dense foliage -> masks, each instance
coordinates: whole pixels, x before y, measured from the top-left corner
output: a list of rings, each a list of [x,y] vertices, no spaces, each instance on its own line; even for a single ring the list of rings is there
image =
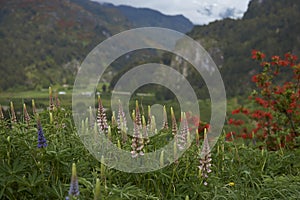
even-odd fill
[[[238,127],[240,127],[240,133],[233,132],[229,133],[229,137],[241,137],[256,140],[256,142],[265,142],[268,150],[277,150],[283,147],[294,148],[300,145],[299,137],[300,135],[300,112],[300,65],[297,56],[287,53],[282,59],[279,55],[272,56],[271,61],[265,59],[265,54],[254,49],[252,53],[252,58],[259,61],[262,68],[260,73],[253,75],[252,80],[256,85],[257,88],[252,93],[250,97],[255,107],[250,108],[242,107],[232,111],[232,114],[237,115],[245,115],[251,123],[244,121],[246,120],[230,118],[229,123]],[[291,72],[287,82],[281,82],[282,71]],[[248,125],[254,122],[252,126]]]
[[[50,87],[48,110],[38,112],[34,100],[30,109],[24,105],[21,116],[17,115],[11,102],[9,115],[0,108],[0,163],[0,199],[7,199],[143,199],[211,199],[215,198],[234,199],[295,199],[299,198],[300,176],[300,167],[299,163],[300,153],[299,148],[288,148],[281,146],[280,151],[269,151],[264,148],[260,148],[262,144],[253,142],[241,142],[239,138],[228,139],[225,132],[220,136],[216,145],[212,150],[207,144],[206,137],[202,135],[205,127],[209,129],[209,125],[201,123],[195,141],[191,141],[191,147],[177,161],[162,169],[152,172],[136,174],[123,172],[108,168],[95,159],[85,148],[78,136],[72,120],[71,112],[61,107],[59,99],[53,97]],[[111,120],[107,120],[104,108],[99,97],[98,101],[97,124],[118,147],[131,151],[133,156],[141,156],[140,140],[136,138],[126,139],[118,127],[121,122],[126,123],[121,113],[118,117],[112,115]],[[165,118],[162,131],[150,138],[149,143],[145,145],[144,149],[154,149],[164,145],[174,133],[174,123],[176,110],[171,110],[171,123],[167,124]],[[142,124],[142,127],[146,127],[144,117],[140,116],[139,106],[137,104],[133,115],[136,123]],[[203,151],[208,151],[205,157],[200,156]]]
[[[300,66],[295,55],[288,53],[280,57],[285,51],[299,52],[299,1],[252,0],[249,9],[242,20],[226,20],[195,28],[191,35],[197,39],[204,39],[210,50],[220,56],[224,52],[224,61],[220,61],[229,94],[241,93],[245,90],[238,81],[241,77],[248,87],[252,84],[256,89],[252,94],[249,102],[234,110],[230,110],[228,120],[224,127],[224,131],[213,148],[209,147],[206,132],[210,125],[200,120],[197,133],[190,133],[187,126],[183,126],[182,135],[177,138],[182,146],[188,143],[192,146],[175,162],[157,171],[145,173],[127,173],[107,167],[93,157],[87,150],[80,139],[73,121],[71,110],[60,103],[58,96],[53,97],[50,87],[48,109],[44,109],[33,101],[30,107],[28,101],[11,102],[7,109],[0,108],[0,199],[8,200],[25,199],[195,199],[297,199],[300,195],[300,138],[299,133],[300,85]],[[73,59],[80,59],[92,45],[91,38],[98,42],[107,36],[97,34],[114,33],[126,28],[127,22],[113,10],[100,10],[105,20],[96,21],[89,15],[99,10],[86,10],[70,1],[41,1],[40,7],[31,3],[39,0],[19,0],[17,1],[0,1],[0,45],[8,51],[0,51],[1,60],[0,66],[6,76],[2,76],[0,83],[1,89],[7,89],[15,84],[33,88],[44,87],[61,79],[63,83],[68,83],[68,78],[72,79],[73,68],[66,67],[61,71],[62,64]],[[127,126],[121,107],[118,113],[112,113],[101,104],[109,100],[109,94],[105,100],[98,99],[98,109],[95,123],[86,120],[87,133],[98,126],[116,146],[132,153],[134,157],[164,146],[172,137],[176,138],[177,124],[184,123],[191,116],[177,112],[175,101],[170,101],[175,110],[164,107],[163,114],[163,128],[153,136],[140,139],[141,130],[152,130],[151,117],[143,116],[147,112],[137,103],[131,103],[134,132],[133,136],[128,136],[119,128]],[[260,48],[269,54],[277,53],[269,61],[264,53],[254,50],[252,54],[253,59],[260,62],[260,66],[248,68],[253,63],[244,57],[252,47]],[[23,109],[15,110],[14,104],[22,104]],[[252,83],[244,81],[246,76],[252,76]],[[190,134],[194,134],[196,140],[190,141]],[[7,20],[11,28],[2,26]],[[26,32],[18,31],[20,24]],[[75,21],[64,20],[66,15]],[[169,56],[164,62],[172,62]],[[90,8],[88,3],[81,6]],[[110,14],[117,22],[111,21]],[[61,75],[57,70],[70,76]],[[157,94],[156,98],[161,98],[162,94]],[[76,23],[75,13],[79,17]],[[197,76],[191,82],[199,80]],[[90,27],[82,32],[83,27]],[[56,9],[63,6],[63,10]],[[209,114],[202,114],[208,118]],[[162,154],[160,161],[164,161]]]

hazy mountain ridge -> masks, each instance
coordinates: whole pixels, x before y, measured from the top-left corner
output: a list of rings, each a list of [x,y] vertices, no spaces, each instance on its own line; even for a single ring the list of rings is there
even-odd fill
[[[120,5],[122,6],[118,6],[114,7],[116,8],[122,12],[129,20],[136,27],[155,26],[167,28],[171,29],[185,33],[189,31],[193,28],[193,25],[191,21],[186,18],[182,15],[177,15],[173,16],[165,15],[155,10],[150,9],[146,8],[135,8],[130,6]]]

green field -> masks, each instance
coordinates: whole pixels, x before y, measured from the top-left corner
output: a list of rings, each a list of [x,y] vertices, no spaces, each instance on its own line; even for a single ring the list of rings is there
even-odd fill
[[[14,107],[18,110],[22,109],[24,103],[31,109],[31,105],[32,99],[34,99],[38,108],[41,109],[46,109],[49,103],[49,93],[48,89],[45,89],[41,91],[37,91],[33,90],[31,91],[15,92],[1,92],[0,97],[0,105],[7,109],[11,101],[14,103]],[[162,105],[166,105],[168,108],[173,107],[178,110],[179,108],[178,102],[170,100],[165,101],[163,100],[156,100],[154,96],[140,96],[134,95],[130,100],[131,104],[130,109],[134,107],[136,99],[144,106],[145,111],[148,105],[158,104]],[[210,100],[199,100],[199,107],[201,116],[201,120],[208,122],[210,119]],[[56,94],[61,104],[66,108],[71,108],[72,104],[72,90],[61,90],[67,93],[65,94]],[[111,94],[108,92],[106,92],[101,94],[103,105],[107,108],[111,107],[110,102]],[[231,108],[238,106],[238,102],[237,98],[233,98],[230,100],[228,100],[228,107]],[[53,96],[55,97],[57,90],[53,89]],[[111,112],[107,114],[111,117]],[[96,99],[95,104],[96,106]]]
[[[225,132],[230,131],[230,126],[225,125],[224,130],[217,143],[211,151],[211,171],[206,179],[199,170],[202,139],[198,145],[196,141],[191,141],[191,146],[175,163],[171,163],[166,167],[153,172],[141,173],[128,173],[109,168],[103,165],[88,152],[79,137],[75,126],[74,126],[70,109],[60,109],[66,107],[61,103],[61,108],[57,108],[52,111],[39,111],[39,116],[30,114],[31,119],[28,125],[23,118],[23,113],[17,116],[17,122],[12,122],[8,116],[0,120],[0,199],[65,199],[66,195],[73,199],[188,199],[297,199],[300,195],[300,148],[288,149],[282,148],[277,151],[268,151],[260,148],[251,140],[246,141],[238,140],[229,141],[225,140]],[[171,128],[160,131],[150,139],[150,143],[145,145],[144,150],[146,152],[164,146],[172,137]],[[110,120],[111,114],[107,110],[108,124],[112,126],[110,137],[114,144],[127,151],[131,150],[132,141],[130,136],[126,141],[118,143],[122,138],[116,126]],[[47,102],[48,91],[41,94],[29,92],[15,95],[14,105],[21,105],[21,99],[35,99],[38,105],[41,97]],[[73,196],[69,194],[73,163],[76,163],[79,196]],[[37,121],[40,121],[48,146],[41,148],[36,147],[40,142],[37,131]],[[209,118],[209,100],[200,100],[199,103],[203,118]],[[229,111],[236,107],[240,102],[236,97],[228,101],[228,107]],[[109,99],[104,99],[104,107],[108,105]],[[150,99],[144,99],[144,102],[150,102]],[[96,181],[100,187],[96,190]],[[27,112],[32,113],[29,107]],[[178,114],[178,109],[173,111]],[[93,130],[89,129],[88,133]]]

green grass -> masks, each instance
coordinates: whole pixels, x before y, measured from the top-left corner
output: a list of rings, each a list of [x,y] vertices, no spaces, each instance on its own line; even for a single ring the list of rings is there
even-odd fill
[[[5,106],[9,105],[10,101],[14,102],[16,109],[20,109],[23,105],[22,104],[26,102],[27,106],[31,106],[31,100],[34,99],[36,100],[37,104],[44,108],[48,105],[49,101],[49,94],[48,89],[45,89],[41,91],[31,90],[33,91],[13,92],[1,92],[0,101],[0,105]],[[70,106],[71,104],[72,90],[63,90],[66,91],[66,95],[58,95],[59,98],[65,106]],[[55,94],[56,93],[52,94],[55,95]]]
[[[49,103],[49,94],[48,89],[43,89],[42,91],[30,90],[32,91],[14,92],[1,92],[0,97],[0,105],[5,106],[9,106],[10,101],[14,102],[14,105],[17,110],[21,110],[24,102],[27,106],[31,107],[31,100],[34,99],[39,108],[43,108],[43,109],[47,107]],[[172,106],[174,109],[179,110],[179,103],[172,100],[165,101],[161,100],[162,101],[158,101],[152,96],[145,96],[141,97],[139,96],[135,96],[131,98],[131,104],[130,108],[133,108],[135,105],[135,100],[137,100],[143,105],[145,110],[147,110],[147,106],[155,104],[167,105],[169,109]],[[210,105],[210,100],[199,100],[199,105],[201,117],[201,121],[209,122],[211,114]],[[72,104],[72,90],[63,90],[53,89],[53,95],[55,95],[56,91],[64,91],[67,93],[64,95],[58,95],[58,97],[64,107],[71,108]],[[110,108],[110,102],[111,94],[108,92],[101,94],[102,103],[106,108]],[[235,100],[230,100],[230,106],[236,106]]]
[[[50,121],[48,111],[43,111],[39,113],[48,146],[42,149],[37,149],[37,133],[35,120],[33,115],[30,125],[26,125],[19,116],[17,124],[10,125],[9,120],[0,121],[0,199],[64,199],[68,194],[71,175],[71,169],[72,163],[76,163],[80,192],[80,199],[93,199],[96,179],[100,177],[101,189],[101,199],[215,199],[297,199],[300,195],[300,149],[283,149],[279,151],[271,151],[261,150],[250,141],[248,145],[240,141],[226,142],[223,134],[212,151],[212,171],[207,179],[208,185],[204,185],[198,169],[200,148],[194,141],[191,146],[177,162],[157,171],[137,174],[132,174],[105,167],[87,151],[78,136],[72,120],[71,111],[58,109],[52,113],[54,121]],[[171,134],[170,130],[154,137],[151,146],[159,146]],[[115,126],[112,130],[113,138],[119,137]],[[121,147],[130,149],[130,139]]]

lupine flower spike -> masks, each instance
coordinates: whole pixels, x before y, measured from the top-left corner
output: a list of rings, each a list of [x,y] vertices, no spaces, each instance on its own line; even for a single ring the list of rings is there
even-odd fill
[[[25,121],[28,126],[29,126],[30,121],[31,119],[27,111],[26,105],[24,102],[23,107],[24,121]]]
[[[133,158],[138,156],[137,150],[136,150],[138,145],[137,141],[138,141],[139,130],[137,125],[135,121],[136,116],[135,115],[135,111],[133,111],[132,116],[133,122],[134,120],[133,124],[134,128],[133,126],[133,135],[131,148],[132,148],[131,154]]]
[[[142,124],[140,111],[139,108],[138,101],[136,101],[135,118],[136,116],[135,121],[135,122],[140,130],[142,128]]]
[[[103,154],[101,157],[100,164],[101,162],[100,167],[100,176],[102,181],[105,182],[106,178],[106,166],[104,164],[105,162]]]
[[[56,91],[55,98],[55,104],[56,108],[60,108],[60,101],[58,97],[58,93]]]
[[[156,134],[157,132],[156,123],[155,116],[152,115],[151,120],[151,127],[150,125],[151,129],[151,133],[153,134]]]
[[[177,151],[178,145],[178,140],[177,136],[178,128],[177,124],[176,119],[173,108],[171,106],[171,118],[172,122],[171,120],[172,124],[172,134],[174,137],[173,152],[174,160],[177,165],[178,162],[178,155]]]
[[[150,133],[152,135],[156,134],[156,130],[157,132],[156,127],[155,118],[151,113],[151,106],[148,106],[148,114],[147,127],[148,133]]]
[[[44,134],[41,123],[39,117],[37,120],[38,137],[38,142],[37,147],[40,148],[47,147],[47,141],[44,135]]]
[[[52,89],[53,88],[49,87],[49,111],[53,111],[54,107],[53,98]]]
[[[79,188],[78,180],[76,168],[76,164],[74,162],[72,165],[72,173],[70,186],[69,193],[68,192],[69,196],[65,198],[67,199],[65,200],[73,199],[77,199],[77,197],[78,197],[80,193]]]
[[[112,128],[113,127],[117,126],[116,118],[115,111],[112,112],[111,123]]]
[[[177,133],[178,129],[175,116],[172,106],[171,108],[171,112],[172,126],[172,133],[174,137]]]
[[[142,119],[142,129],[144,141],[145,144],[147,144],[151,141],[150,140],[148,136],[148,131],[146,122],[145,117],[143,114]]]
[[[187,144],[188,140],[187,142],[189,131],[188,124],[185,113],[182,113],[181,116],[182,116],[181,119],[181,127],[180,134],[177,134],[175,140],[176,138],[176,140],[179,150],[183,150]]]
[[[50,124],[53,124],[53,113],[51,112],[49,112],[49,118]]]
[[[166,108],[164,105],[163,110],[163,129],[168,129],[169,128],[168,125],[167,115]]]
[[[160,167],[163,167],[164,165],[164,151],[161,151],[160,158]]]
[[[124,144],[127,140],[127,123],[125,113],[124,113],[122,105],[120,99],[119,101],[119,107],[117,119],[118,128],[118,132],[122,135],[122,141]]]
[[[139,155],[143,156],[144,154],[143,147],[144,149],[144,140],[141,135],[140,135],[138,139],[139,145],[137,149],[137,151],[139,154]]]
[[[14,108],[13,102],[10,102],[11,116],[11,122],[13,123],[17,123],[17,120]]]
[[[142,137],[142,131],[141,133],[142,128],[141,119],[139,112],[138,103],[136,103],[136,110],[132,112],[132,117],[134,120],[134,128],[133,132],[132,145],[131,144],[132,149],[131,153],[133,158],[138,156],[139,155],[144,155],[143,149],[144,145],[144,141]],[[136,114],[137,112],[138,114],[138,115]]]
[[[1,104],[0,106],[0,120],[4,120],[4,116]]]
[[[108,125],[107,134],[108,139],[111,140],[112,138],[111,127],[112,126]]]
[[[99,127],[100,131],[102,131],[106,133],[107,133],[108,127],[106,115],[105,110],[102,103],[100,96],[99,94],[98,98],[98,102],[97,119],[97,123]]]
[[[210,151],[211,151],[210,148],[208,141],[206,130],[205,128],[204,134],[204,138],[202,150],[201,152],[200,165],[198,166],[201,173],[202,178],[204,179],[204,185],[205,185],[209,184],[207,182],[208,174],[211,173],[211,160],[212,162]]]
[[[151,122],[152,116],[151,111],[151,107],[152,106],[148,105],[148,116],[147,125],[148,131],[151,131]]]
[[[142,130],[143,129],[142,124],[142,119],[139,109],[138,101],[136,101],[136,117],[135,122],[137,126],[138,132],[136,133],[138,145],[136,149],[137,153],[139,153],[139,155],[144,155],[143,149],[144,145],[144,142]]]
[[[100,187],[101,185],[100,184],[100,180],[98,177],[96,180],[96,183],[94,195],[94,200],[100,200],[101,198]]]
[[[36,113],[36,108],[34,99],[32,99],[32,107],[33,115],[35,116],[37,112]]]

